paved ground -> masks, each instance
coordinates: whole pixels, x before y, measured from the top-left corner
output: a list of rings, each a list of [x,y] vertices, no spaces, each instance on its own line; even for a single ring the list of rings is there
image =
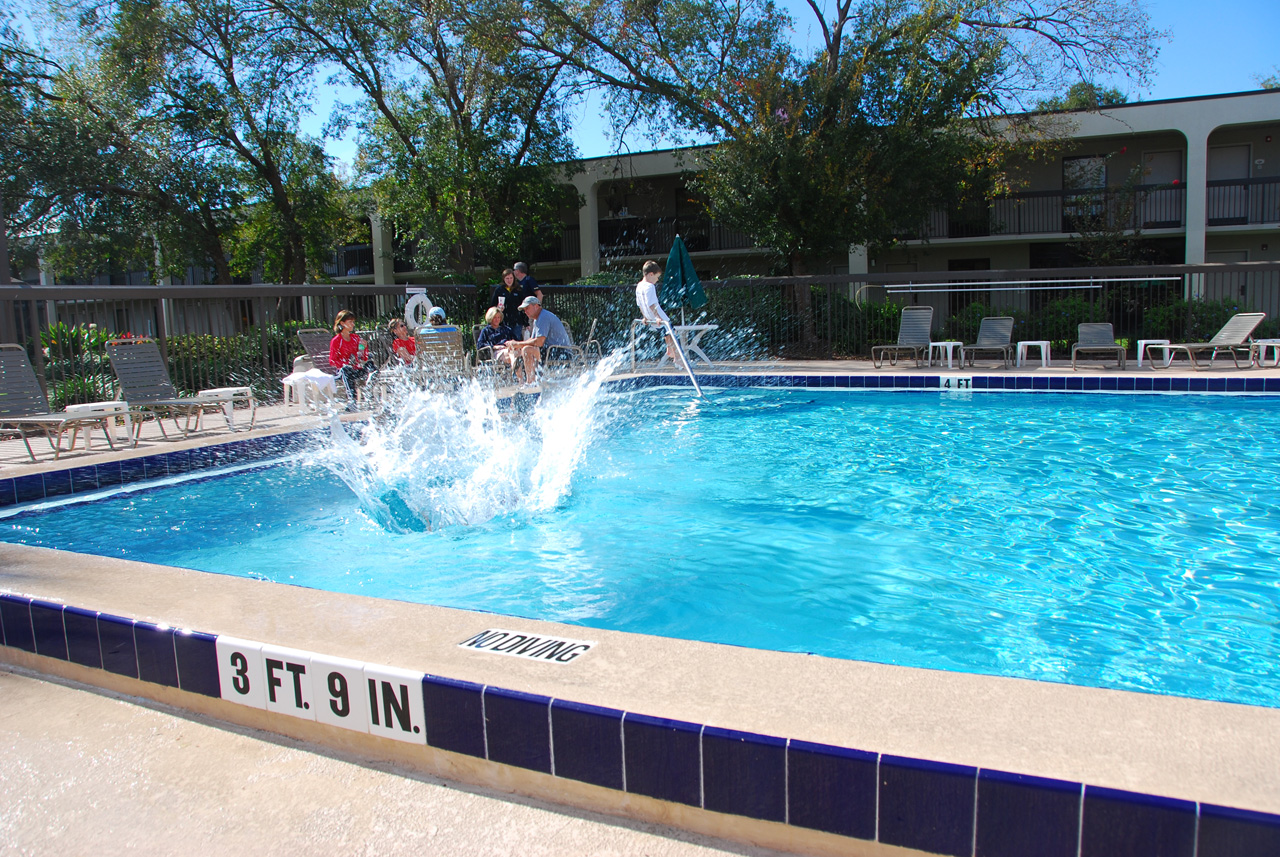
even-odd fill
[[[573,855],[679,857],[777,854],[656,825],[603,816],[520,797],[493,793],[310,749],[291,739],[216,723],[188,713],[177,714],[156,704],[0,670],[0,855],[239,854],[252,855],[476,855]]]

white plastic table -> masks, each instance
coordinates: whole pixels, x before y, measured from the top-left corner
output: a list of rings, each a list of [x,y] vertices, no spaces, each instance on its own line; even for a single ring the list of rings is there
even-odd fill
[[[1273,367],[1280,366],[1280,339],[1259,339],[1254,341],[1257,365],[1261,368],[1266,367],[1266,352],[1269,347],[1272,351]]]
[[[234,415],[234,405],[236,401],[247,402],[252,409],[254,405],[252,389],[246,386],[232,386],[234,387],[211,388],[198,391],[198,395],[214,395],[231,397],[221,405],[230,429],[235,430]]]
[[[927,365],[932,366],[936,349],[939,366],[941,366],[944,352],[945,354],[947,368],[953,368],[953,361],[955,349],[963,347],[962,341],[931,341],[929,344],[929,354]]]
[[[718,329],[719,324],[694,324],[690,325],[672,325],[678,344],[690,363],[695,359],[699,359],[711,367],[715,365],[700,347],[699,343],[708,332]],[[635,370],[635,354],[636,334],[638,329],[652,329],[660,333],[665,333],[660,326],[648,324],[642,319],[635,319],[631,327],[632,339],[631,344],[632,370]],[[664,355],[655,368],[660,368],[668,363],[670,358]]]
[[[64,411],[70,415],[114,415],[123,417],[124,439],[131,439],[133,432],[133,419],[129,411],[127,403],[119,400],[67,405]],[[91,432],[85,431],[85,450],[91,450]],[[73,430],[71,448],[74,448],[77,430]],[[117,427],[117,439],[121,438]]]
[[[1146,349],[1148,345],[1170,345],[1170,339],[1140,339],[1138,342],[1138,351],[1137,364],[1138,368],[1142,367]],[[1172,358],[1172,354],[1165,349],[1163,367],[1166,368],[1170,365]],[[1150,362],[1155,363],[1155,358],[1153,357]]]
[[[1050,363],[1050,341],[1036,340],[1026,340],[1017,342],[1016,363],[1016,368],[1022,368],[1027,360],[1028,347],[1036,347],[1039,349],[1041,365],[1042,368],[1047,368]]]

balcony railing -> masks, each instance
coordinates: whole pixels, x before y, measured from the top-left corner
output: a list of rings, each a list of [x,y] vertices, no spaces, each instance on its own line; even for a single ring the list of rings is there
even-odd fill
[[[1280,223],[1280,177],[1264,178],[1207,181],[1207,223],[1211,226]]]
[[[705,217],[661,217],[655,218],[623,217],[600,220],[598,226],[601,257],[609,259],[665,254],[669,251],[675,236],[680,235],[690,252],[754,249],[756,245],[746,234]]]
[[[1061,233],[1104,228],[1136,229],[1179,228],[1185,225],[1185,185],[1142,185],[1131,189],[1063,190],[1025,192],[995,199],[983,206],[975,206],[961,212],[938,210],[931,214],[923,230],[923,236],[915,235],[903,237],[952,238]]]
[[[369,275],[373,273],[373,258],[372,245],[346,245],[337,250],[328,262],[323,265],[323,270],[325,274],[336,277]]]

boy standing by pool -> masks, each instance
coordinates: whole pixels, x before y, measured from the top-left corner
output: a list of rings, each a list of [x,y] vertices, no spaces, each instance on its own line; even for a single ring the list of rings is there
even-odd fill
[[[661,267],[654,261],[650,260],[643,263],[641,280],[636,284],[636,302],[646,324],[663,325],[664,331],[670,329],[670,320],[660,305],[657,293],[656,285],[662,274]],[[674,343],[670,333],[664,333],[668,359],[675,360]]]

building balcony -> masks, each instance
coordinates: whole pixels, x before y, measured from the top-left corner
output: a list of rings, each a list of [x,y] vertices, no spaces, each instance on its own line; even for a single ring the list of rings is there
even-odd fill
[[[1220,226],[1280,223],[1280,176],[1249,179],[1217,180],[1207,182],[1207,226]]]
[[[676,235],[680,235],[690,253],[758,249],[746,234],[705,217],[665,217],[647,218],[634,216],[603,219],[598,222],[600,254],[602,258],[610,259],[661,255],[665,256],[669,251]]]

